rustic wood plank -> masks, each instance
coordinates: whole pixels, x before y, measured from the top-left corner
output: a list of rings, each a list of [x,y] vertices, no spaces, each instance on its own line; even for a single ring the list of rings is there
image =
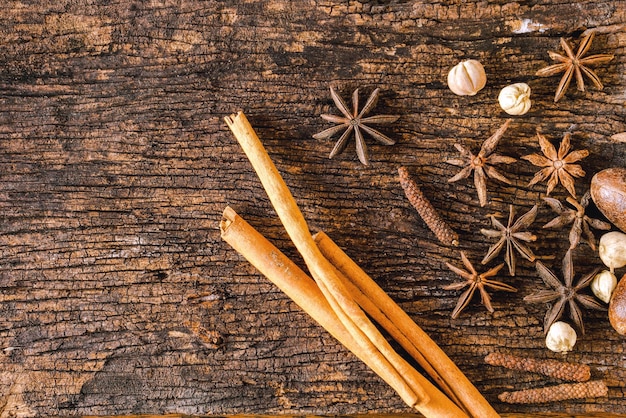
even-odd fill
[[[535,413],[533,417],[560,418],[591,418],[614,417],[625,416],[621,414],[597,413],[593,413],[582,416],[574,414],[544,413]],[[417,418],[423,416],[419,414],[407,413],[399,413],[397,414],[362,414],[340,415],[334,415],[335,418]],[[143,415],[131,415],[119,416],[121,415],[109,416],[112,418],[194,418],[191,416],[178,414],[156,415],[149,414],[149,415],[141,414]],[[265,418],[269,415],[234,414],[236,415],[212,415],[211,418]],[[513,413],[502,414],[502,418],[515,418],[524,417],[528,415]],[[307,417],[311,418],[324,417],[328,417],[328,415],[317,416],[315,415],[289,415],[295,418],[302,418]],[[106,416],[100,416],[97,418],[106,418]]]
[[[495,313],[490,315],[475,301],[457,321],[448,318],[458,295],[440,288],[455,279],[443,263],[457,261],[458,252],[440,246],[406,201],[397,180],[397,167],[405,164],[422,183],[424,192],[461,237],[461,248],[477,262],[489,245],[476,231],[488,225],[486,214],[505,210],[510,202],[527,209],[541,197],[545,188],[526,186],[536,169],[523,161],[511,167],[512,186],[490,184],[490,206],[480,208],[470,182],[446,183],[455,170],[442,161],[455,155],[456,140],[475,148],[506,119],[495,101],[500,88],[512,82],[527,82],[533,90],[534,105],[529,114],[516,118],[499,147],[501,153],[518,157],[535,151],[537,127],[554,142],[571,129],[574,147],[592,151],[583,164],[588,175],[577,184],[582,194],[594,171],[626,164],[625,146],[610,137],[626,130],[624,85],[626,2],[491,2],[234,0],[230,2],[189,0],[45,2],[7,1],[0,10],[0,333],[0,416],[139,414],[336,414],[409,412],[392,391],[304,315],[220,239],[217,226],[223,209],[228,203],[289,255],[299,260],[242,152],[222,121],[223,116],[244,108],[313,228],[325,230],[443,347],[500,412],[524,414],[546,412],[566,414],[626,413],[623,338],[613,332],[603,312],[587,312],[587,332],[567,359],[591,364],[594,377],[607,381],[609,398],[538,406],[511,406],[497,402],[498,392],[548,383],[544,379],[483,365],[482,356],[496,349],[538,357],[554,357],[543,347],[542,320],[545,307],[525,305],[520,299],[542,285],[528,262],[521,261],[516,278],[506,280],[520,290],[515,296],[494,294]],[[398,142],[390,148],[371,144],[372,168],[361,167],[352,147],[332,161],[327,158],[334,141],[316,141],[311,136],[329,126],[318,114],[335,111],[327,92],[331,84],[346,98],[358,86],[364,95],[379,86],[383,92],[376,111],[403,115],[394,126],[383,129]],[[591,27],[599,31],[591,52],[616,54],[615,60],[597,70],[606,88],[580,93],[572,88],[557,105],[552,99],[559,77],[539,79],[533,73],[550,62],[546,50],[559,48],[558,37],[576,38]],[[455,97],[445,86],[445,74],[459,59],[481,59],[488,73],[488,87],[474,97]],[[554,268],[567,247],[564,234],[538,228],[552,215],[544,207],[535,226],[540,239],[532,248]],[[576,253],[576,265],[588,267],[601,263],[586,246]]]

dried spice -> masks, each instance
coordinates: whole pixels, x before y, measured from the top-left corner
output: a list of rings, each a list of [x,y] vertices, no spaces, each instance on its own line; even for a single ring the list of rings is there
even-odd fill
[[[602,397],[607,396],[608,392],[606,384],[602,381],[594,381],[579,383],[568,383],[540,388],[529,389],[512,392],[504,392],[497,396],[503,402],[514,404],[526,404],[554,402],[575,399]]]
[[[379,142],[385,145],[392,145],[396,142],[377,130],[367,126],[370,124],[381,124],[392,123],[399,119],[399,115],[381,115],[365,117],[374,107],[378,100],[380,89],[376,88],[370,95],[362,109],[359,112],[359,88],[354,91],[352,97],[352,113],[344,101],[334,89],[330,87],[331,96],[335,104],[343,116],[339,116],[330,114],[322,114],[321,116],[324,120],[339,124],[314,135],[313,138],[318,139],[327,139],[344,130],[331,152],[328,158],[332,158],[344,151],[352,132],[354,132],[356,144],[356,150],[358,157],[362,164],[369,165],[369,153],[363,135],[363,131]]]
[[[458,246],[458,234],[451,229],[448,225],[439,215],[428,199],[424,195],[419,187],[416,183],[410,176],[407,169],[401,166],[398,170],[401,185],[408,200],[417,211],[429,228],[443,245],[449,245]]]
[[[462,179],[468,178],[474,170],[474,182],[478,194],[480,205],[484,207],[487,203],[487,191],[486,180],[488,177],[496,179],[510,185],[512,182],[492,166],[496,164],[512,164],[517,159],[493,153],[499,141],[511,123],[511,119],[508,119],[494,134],[483,143],[479,152],[476,156],[469,150],[460,144],[455,144],[455,148],[461,153],[462,159],[450,159],[445,162],[457,166],[464,168],[453,177],[448,180],[448,182],[455,182]]]
[[[447,267],[466,281],[454,283],[443,288],[446,290],[459,290],[468,287],[461,295],[456,306],[451,315],[453,319],[457,318],[464,308],[468,305],[477,289],[479,290],[482,304],[486,307],[489,312],[494,312],[490,297],[485,288],[489,287],[496,290],[501,290],[515,293],[517,289],[507,284],[497,281],[489,279],[497,274],[504,265],[503,263],[479,275],[471,263],[467,258],[464,252],[461,250],[461,259],[466,270],[464,270],[446,262]]]
[[[486,364],[504,367],[509,369],[537,373],[550,377],[570,381],[584,382],[589,380],[591,376],[590,366],[584,364],[567,362],[551,359],[538,359],[513,355],[504,353],[491,353],[484,358]]]
[[[529,232],[525,231],[534,221],[536,217],[538,207],[536,205],[514,222],[515,211],[513,205],[510,205],[508,222],[506,228],[494,215],[490,215],[492,224],[495,229],[481,229],[480,232],[484,235],[490,238],[499,238],[496,244],[492,245],[483,259],[481,263],[486,264],[498,255],[506,244],[505,260],[511,276],[515,276],[515,269],[516,265],[515,250],[520,253],[523,257],[532,262],[535,262],[535,255],[525,243],[535,241],[537,237]]]
[[[610,324],[619,335],[626,335],[626,275],[625,273],[618,282],[613,292],[609,303],[608,314]]]
[[[545,344],[548,349],[556,353],[565,354],[572,351],[578,339],[576,332],[569,323],[562,321],[555,321],[549,328],[545,337]]]
[[[565,207],[559,200],[545,196],[543,199],[552,209],[558,216],[543,226],[543,228],[561,228],[567,225],[572,224],[569,234],[570,249],[576,248],[579,243],[582,235],[592,250],[596,251],[596,240],[591,228],[602,230],[610,230],[611,226],[609,223],[596,219],[590,217],[585,214],[585,210],[589,204],[591,199],[589,191],[581,198],[580,203],[571,197],[566,199],[569,204],[575,209]]]
[[[499,92],[498,101],[501,108],[507,113],[511,115],[521,115],[525,114],[530,110],[532,103],[530,99],[531,93],[530,87],[525,83],[516,83],[505,87]]]
[[[604,88],[598,76],[586,66],[590,65],[601,64],[611,61],[614,57],[613,55],[601,54],[583,57],[588,52],[595,35],[592,31],[582,39],[575,55],[573,49],[565,39],[561,38],[560,43],[567,56],[565,56],[552,51],[548,51],[550,58],[559,63],[548,66],[536,72],[536,76],[552,76],[564,72],[555,94],[554,102],[557,102],[564,94],[568,88],[573,76],[576,79],[578,91],[585,91],[583,75],[586,75],[599,90]]]
[[[583,177],[585,173],[581,166],[573,163],[581,160],[589,155],[589,150],[578,150],[569,152],[571,146],[570,141],[571,135],[569,132],[565,134],[557,152],[556,149],[544,136],[537,132],[538,139],[543,155],[535,154],[527,155],[520,158],[530,162],[534,165],[540,167],[545,167],[535,174],[528,186],[531,186],[548,178],[546,195],[548,195],[560,181],[572,196],[576,197],[574,177]]]
[[[597,172],[591,179],[590,191],[591,197],[597,208],[607,219],[611,223],[623,232],[626,232],[626,167],[612,167]]]
[[[590,285],[593,294],[599,299],[608,304],[611,300],[612,295],[614,292],[617,285],[617,278],[614,273],[613,273],[608,270],[604,270],[596,274]]]
[[[599,256],[602,261],[610,270],[613,274],[616,268],[620,268],[626,266],[626,234],[618,231],[614,231],[604,234],[600,239],[598,253]]]
[[[449,72],[447,78],[448,86],[452,92],[458,95],[463,96],[467,95],[472,96],[485,87],[487,78],[483,65],[479,61],[472,59],[461,62],[453,67]]]
[[[398,393],[407,404],[426,416],[464,416],[466,410],[470,416],[493,417],[499,416],[472,384],[435,343],[398,307],[391,307],[392,301],[378,285],[335,245],[338,252],[343,254],[337,264],[331,263],[332,252],[323,254],[288,188],[244,114],[240,112],[224,119],[252,164],[277,214],[314,277],[286,271],[285,267],[290,261],[284,257],[275,257],[277,250],[261,235],[255,231],[230,208],[226,208],[220,227],[222,238],[232,246],[280,287],[289,295],[361,359]],[[400,331],[409,327],[414,338],[405,342],[417,342],[412,352],[429,365],[424,368],[433,373],[433,378],[453,394],[454,401],[444,395],[398,354],[368,317],[363,305],[369,306],[368,311],[379,310],[386,318],[386,322]],[[348,280],[357,290],[356,294],[346,286]],[[339,271],[348,264],[348,270]],[[359,306],[357,299],[364,304]]]
[[[524,301],[530,303],[549,303],[554,302],[547,312],[544,321],[544,331],[547,332],[551,325],[561,317],[567,305],[569,310],[569,315],[572,320],[584,335],[584,327],[581,310],[579,304],[589,309],[605,310],[605,308],[592,296],[580,293],[580,291],[589,286],[591,282],[599,270],[598,268],[580,278],[576,284],[573,283],[574,273],[571,250],[568,250],[563,260],[562,270],[564,282],[560,281],[555,274],[539,261],[535,264],[537,272],[547,286],[551,288],[550,290],[542,290],[530,295],[524,297]]]

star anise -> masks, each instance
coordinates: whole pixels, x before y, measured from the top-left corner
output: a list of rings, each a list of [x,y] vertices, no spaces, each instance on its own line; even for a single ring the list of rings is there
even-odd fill
[[[525,230],[533,223],[536,217],[538,208],[536,204],[526,213],[520,217],[513,223],[515,212],[513,205],[510,205],[510,212],[506,228],[494,215],[490,215],[492,224],[495,229],[481,229],[480,232],[484,235],[490,238],[499,238],[496,244],[492,245],[481,262],[483,265],[486,264],[494,258],[501,252],[502,248],[506,245],[505,261],[508,267],[511,276],[515,276],[515,269],[516,265],[515,250],[525,258],[531,262],[535,262],[535,255],[525,243],[534,241],[538,238],[531,233]]]
[[[479,275],[471,263],[467,258],[464,252],[461,250],[461,259],[466,270],[457,267],[446,262],[447,267],[465,280],[465,281],[454,283],[443,288],[446,290],[459,290],[465,287],[469,287],[461,295],[451,315],[453,319],[457,318],[463,309],[468,305],[477,289],[479,290],[482,304],[486,307],[489,312],[494,312],[490,297],[485,288],[486,287],[515,293],[517,289],[507,284],[497,281],[489,279],[489,277],[495,276],[504,265],[503,263]]]
[[[585,91],[583,76],[585,74],[599,90],[604,88],[598,76],[586,66],[590,65],[606,63],[612,60],[615,56],[607,54],[601,54],[583,57],[589,49],[595,35],[593,31],[583,38],[575,55],[573,49],[565,39],[561,38],[560,41],[561,47],[565,50],[566,56],[557,53],[552,51],[548,51],[550,58],[559,63],[548,66],[536,72],[536,76],[550,76],[564,72],[564,74],[557,88],[555,95],[554,102],[557,102],[564,94],[569,86],[573,76],[575,76],[578,90]]]
[[[358,157],[362,164],[369,165],[369,156],[367,146],[364,139],[362,131],[368,134],[379,142],[385,145],[392,145],[396,142],[378,131],[366,125],[369,124],[382,124],[395,122],[400,116],[394,115],[382,115],[363,117],[370,112],[376,104],[379,96],[380,89],[376,88],[370,95],[360,112],[359,111],[359,89],[354,90],[352,97],[352,104],[353,108],[352,113],[344,101],[332,87],[330,87],[331,96],[335,104],[344,117],[330,114],[322,114],[321,117],[327,121],[340,124],[313,135],[314,139],[328,139],[342,130],[345,130],[336,143],[328,158],[332,158],[344,151],[347,145],[350,135],[354,130],[354,134],[356,141],[356,150]]]
[[[453,146],[461,153],[462,159],[450,159],[445,162],[456,166],[465,167],[447,182],[455,182],[462,179],[468,178],[474,170],[474,182],[478,194],[480,205],[484,207],[487,203],[487,194],[486,179],[490,177],[508,184],[512,182],[492,166],[495,164],[512,164],[517,159],[493,153],[499,141],[511,123],[511,119],[508,119],[496,132],[483,143],[479,152],[476,156],[469,150],[458,143]]]
[[[572,196],[576,197],[574,177],[583,177],[585,173],[581,166],[573,163],[581,160],[589,155],[589,150],[577,150],[569,153],[571,145],[570,142],[571,135],[569,132],[565,133],[559,147],[558,154],[555,147],[544,136],[537,132],[538,139],[543,156],[535,153],[521,157],[536,166],[545,167],[538,171],[528,185],[531,186],[548,178],[546,195],[548,195],[560,181]]]
[[[584,335],[584,327],[581,310],[579,304],[589,309],[594,309],[601,310],[606,309],[594,297],[585,294],[581,294],[580,291],[589,286],[594,277],[600,269],[598,268],[580,278],[576,285],[573,284],[574,272],[571,250],[568,250],[563,260],[562,270],[564,279],[564,284],[559,280],[555,274],[539,261],[535,263],[537,272],[544,282],[552,290],[542,290],[523,298],[525,302],[534,303],[549,303],[554,302],[548,310],[544,319],[544,332],[547,332],[551,325],[556,321],[562,317],[567,304],[570,318],[580,330]]]
[[[584,213],[591,199],[589,191],[581,199],[580,203],[571,197],[566,199],[569,204],[575,209],[565,207],[559,200],[553,198],[545,197],[543,199],[552,209],[558,216],[543,226],[543,228],[560,228],[570,224],[572,225],[569,235],[570,249],[576,248],[580,241],[582,235],[584,234],[584,238],[592,250],[596,251],[596,240],[591,228],[602,230],[610,230],[612,226],[608,223],[598,219],[591,218]]]

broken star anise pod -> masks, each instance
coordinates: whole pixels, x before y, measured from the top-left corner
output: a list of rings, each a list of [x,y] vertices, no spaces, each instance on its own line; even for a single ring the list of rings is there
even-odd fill
[[[578,150],[570,152],[571,142],[570,144],[571,133],[565,133],[557,152],[555,147],[544,136],[537,132],[537,135],[541,150],[544,155],[532,154],[520,157],[536,166],[544,168],[537,172],[528,185],[531,186],[548,178],[546,195],[550,193],[559,182],[565,187],[572,196],[576,196],[574,177],[583,177],[585,172],[579,164],[573,164],[590,155],[588,150]]]
[[[570,224],[572,225],[569,235],[570,249],[577,248],[582,235],[592,250],[596,251],[596,240],[591,228],[602,230],[610,230],[612,226],[608,223],[598,219],[591,218],[584,213],[591,200],[590,194],[588,191],[581,199],[580,203],[575,200],[571,196],[566,199],[569,204],[573,206],[573,209],[564,206],[559,200],[545,196],[543,199],[552,209],[558,216],[543,226],[543,228],[560,228]]]
[[[516,161],[515,158],[504,156],[494,153],[496,146],[512,121],[509,118],[496,132],[483,143],[479,152],[476,156],[469,150],[460,144],[454,144],[455,148],[461,153],[462,159],[450,159],[445,162],[453,165],[463,167],[461,171],[447,181],[450,182],[455,182],[462,179],[468,178],[473,170],[474,174],[474,181],[481,207],[487,205],[487,190],[486,181],[487,177],[496,179],[510,185],[512,182],[492,166],[499,163],[510,164]]]
[[[584,327],[581,310],[579,304],[589,309],[605,310],[605,308],[592,296],[580,293],[584,288],[588,287],[599,270],[599,267],[580,278],[576,284],[573,284],[574,272],[571,250],[568,250],[563,260],[563,265],[562,269],[564,282],[560,281],[555,274],[539,261],[535,264],[537,272],[547,286],[551,288],[550,290],[542,290],[523,298],[525,302],[534,303],[553,303],[548,310],[544,319],[544,332],[546,333],[552,324],[562,317],[567,305],[569,312],[569,316],[582,333],[584,335]]]
[[[486,307],[489,312],[494,312],[490,297],[485,288],[486,287],[515,293],[517,289],[507,284],[490,279],[490,277],[495,276],[504,265],[503,263],[481,274],[477,273],[470,261],[466,257],[465,253],[461,250],[461,259],[466,270],[457,267],[446,262],[447,267],[465,280],[463,281],[444,286],[444,290],[459,290],[468,287],[461,295],[451,315],[453,319],[457,318],[463,309],[468,305],[477,289],[479,290],[482,304]]]
[[[515,276],[515,269],[516,265],[515,250],[525,258],[531,262],[535,262],[535,256],[526,243],[534,241],[538,238],[531,233],[525,230],[533,223],[536,217],[538,206],[534,205],[529,211],[520,217],[514,223],[515,209],[511,204],[507,226],[504,226],[494,215],[490,215],[492,224],[495,229],[481,229],[480,232],[487,237],[500,239],[495,244],[491,246],[481,263],[486,264],[498,255],[506,245],[505,261],[508,267],[511,276]]]
[[[339,124],[313,135],[314,139],[327,139],[344,130],[331,152],[328,158],[332,158],[344,151],[352,132],[354,132],[356,143],[356,152],[361,163],[367,166],[369,165],[369,153],[363,135],[363,131],[379,142],[385,145],[392,145],[396,142],[377,130],[367,126],[370,124],[382,124],[395,122],[401,116],[395,115],[382,115],[363,117],[370,112],[376,104],[379,96],[380,89],[376,88],[370,95],[362,109],[359,112],[359,89],[354,90],[352,97],[352,112],[344,101],[334,89],[330,87],[331,96],[335,104],[343,116],[339,116],[330,114],[322,114],[321,116],[324,120]]]
[[[559,63],[548,66],[536,72],[536,76],[550,76],[564,72],[564,74],[557,88],[554,99],[555,104],[564,95],[573,77],[577,78],[576,79],[578,91],[585,92],[583,74],[586,75],[599,90],[604,88],[598,76],[586,66],[605,63],[611,61],[614,57],[613,55],[601,54],[584,57],[591,45],[595,34],[591,32],[583,38],[575,55],[571,46],[565,39],[561,38],[560,43],[567,56],[565,56],[552,51],[548,51],[550,58]]]

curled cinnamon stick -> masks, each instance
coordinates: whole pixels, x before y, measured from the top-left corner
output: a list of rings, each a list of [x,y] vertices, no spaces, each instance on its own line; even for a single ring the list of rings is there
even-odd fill
[[[388,373],[388,369],[372,359],[369,354],[352,336],[339,319],[316,284],[311,278],[242,218],[241,219],[232,208],[226,207],[220,226],[222,238],[244,257],[341,343],[366,364],[389,385],[400,394],[407,403],[412,402],[412,398],[404,399],[401,388],[394,377]],[[467,416],[428,380],[412,369],[413,374],[428,396],[429,401],[415,408],[426,417],[441,417],[458,418]]]
[[[287,233],[302,256],[311,274],[330,305],[346,328],[361,347],[368,352],[368,356],[380,363],[397,382],[397,387],[402,388],[403,398],[411,406],[415,407],[428,403],[428,397],[419,383],[415,381],[410,365],[402,357],[398,355],[350,295],[335,272],[333,267],[324,257],[315,244],[304,218],[287,186],[265,150],[254,130],[243,113],[240,112],[225,118],[226,122],[254,168]]]
[[[479,418],[495,418],[500,416],[457,366],[443,351],[387,294],[370,276],[366,273],[329,237],[323,232],[318,232],[314,237],[315,241],[325,257],[368,299],[382,312],[378,313],[363,306],[368,313],[396,339],[409,354],[413,356],[426,371],[455,402],[472,417]],[[386,322],[391,322],[394,326],[388,327]]]

